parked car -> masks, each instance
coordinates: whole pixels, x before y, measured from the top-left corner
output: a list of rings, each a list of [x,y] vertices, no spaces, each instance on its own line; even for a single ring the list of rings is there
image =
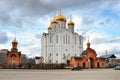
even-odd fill
[[[120,70],[120,65],[119,65],[114,68],[116,70]]]
[[[80,66],[74,66],[76,67],[72,67],[71,70],[80,70],[84,69]]]

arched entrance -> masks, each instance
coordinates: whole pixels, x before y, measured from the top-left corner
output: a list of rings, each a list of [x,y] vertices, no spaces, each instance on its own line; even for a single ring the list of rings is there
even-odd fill
[[[83,62],[83,68],[85,68],[85,62]]]
[[[98,69],[100,66],[99,61],[97,64]]]
[[[94,68],[94,62],[93,58],[89,58],[89,62],[90,60],[89,64],[90,62],[89,68]]]

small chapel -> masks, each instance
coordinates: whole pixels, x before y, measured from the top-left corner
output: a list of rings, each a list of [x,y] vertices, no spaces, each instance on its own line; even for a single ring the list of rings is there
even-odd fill
[[[90,43],[88,38],[87,46],[86,50],[84,50],[80,56],[81,57],[73,56],[71,57],[70,62],[70,66],[72,67],[76,66],[80,66],[84,68],[105,68],[106,66],[106,60],[102,58],[98,57],[97,58],[97,54],[95,50],[91,48],[90,47]]]
[[[18,52],[18,51],[17,47],[18,43],[16,39],[16,36],[12,42],[12,46],[11,51],[10,50],[7,54],[7,65],[13,67],[19,66],[21,62],[21,52]]]

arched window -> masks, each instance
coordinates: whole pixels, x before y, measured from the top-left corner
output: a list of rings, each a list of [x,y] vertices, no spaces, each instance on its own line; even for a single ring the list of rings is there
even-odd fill
[[[56,60],[56,65],[58,62],[58,60]]]
[[[76,57],[76,54],[75,55]]]
[[[76,35],[75,37],[75,45],[76,43]]]
[[[14,54],[13,54],[9,57],[13,57],[15,58],[18,57]]]
[[[56,56],[58,56],[58,53],[56,53]]]
[[[70,44],[70,36],[68,36],[68,44]]]
[[[58,35],[56,35],[56,43],[58,43]]]
[[[79,37],[79,43],[81,46],[81,39]]]
[[[104,63],[102,63],[102,67],[104,67]]]
[[[50,36],[50,43],[52,43],[52,36]]]
[[[67,33],[66,35],[66,45],[67,43]]]
[[[65,36],[63,36],[63,42],[65,45]]]
[[[50,55],[51,56],[52,56],[51,52]]]

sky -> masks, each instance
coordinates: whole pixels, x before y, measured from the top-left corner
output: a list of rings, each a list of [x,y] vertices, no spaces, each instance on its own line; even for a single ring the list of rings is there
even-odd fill
[[[9,49],[9,51],[12,47],[11,43],[16,33],[16,37],[18,42],[18,50],[22,52],[22,54],[26,54],[29,57],[41,56],[41,37],[43,32],[47,33],[48,27],[50,23],[50,20],[53,20],[55,14],[57,16],[59,13],[60,9],[62,9],[62,14],[66,17],[67,21],[66,25],[67,27],[67,24],[70,19],[70,15],[72,15],[72,19],[75,24],[75,30],[78,34],[83,36],[84,40],[84,51],[86,48],[86,44],[88,36],[91,43],[91,48],[95,50],[97,52],[98,56],[106,54],[106,50],[107,50],[107,54],[113,54],[120,58],[120,9],[120,0],[0,0],[0,6],[1,4],[0,11],[0,49]]]

